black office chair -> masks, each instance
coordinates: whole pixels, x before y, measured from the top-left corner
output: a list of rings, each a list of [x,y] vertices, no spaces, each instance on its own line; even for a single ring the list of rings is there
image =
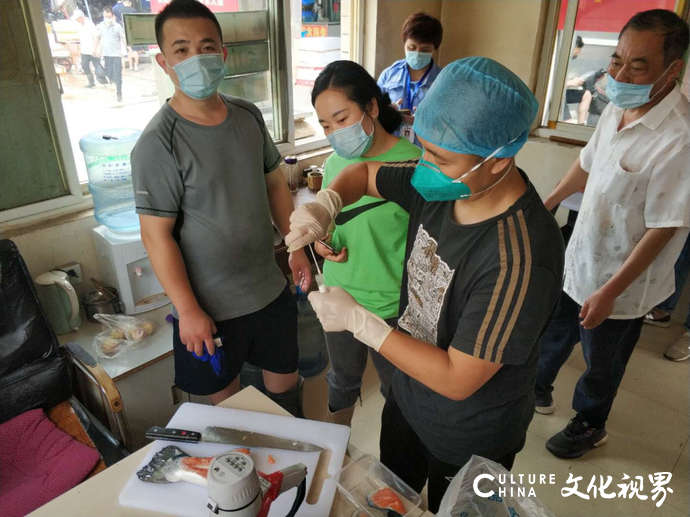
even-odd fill
[[[127,448],[131,439],[120,394],[112,380],[93,358],[76,343],[61,346],[48,322],[38,299],[34,283],[15,244],[9,240],[0,240],[0,424],[32,409],[42,408],[57,425],[77,439],[98,450],[102,459],[91,475],[129,455]],[[102,405],[105,409],[101,421],[79,401],[87,401],[89,393],[99,392]],[[119,437],[109,430],[111,420]]]

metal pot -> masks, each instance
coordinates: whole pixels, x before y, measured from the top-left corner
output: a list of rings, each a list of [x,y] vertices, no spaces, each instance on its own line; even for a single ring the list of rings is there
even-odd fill
[[[87,319],[94,323],[100,323],[94,317],[95,314],[117,314],[121,312],[120,304],[117,292],[114,288],[97,288],[84,292],[81,297]]]

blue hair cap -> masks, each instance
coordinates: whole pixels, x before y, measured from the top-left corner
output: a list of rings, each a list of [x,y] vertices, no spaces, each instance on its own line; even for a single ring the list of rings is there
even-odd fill
[[[484,57],[469,57],[452,62],[443,69],[420,104],[415,115],[414,128],[415,134],[431,143],[451,152],[487,157],[500,147],[505,146],[495,157],[502,158],[515,156],[525,143],[538,110],[538,102],[525,83],[506,67],[495,61]]]

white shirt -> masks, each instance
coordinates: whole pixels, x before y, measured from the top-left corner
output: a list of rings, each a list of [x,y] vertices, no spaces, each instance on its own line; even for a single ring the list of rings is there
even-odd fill
[[[610,319],[632,319],[642,316],[674,292],[674,265],[688,236],[690,223],[690,105],[677,84],[672,92],[640,119],[617,132],[624,110],[610,103],[603,112],[594,134],[580,156],[581,166],[589,175],[580,212],[566,252],[564,291],[580,306],[619,270],[648,229],[678,227],[676,233],[650,266],[616,299]]]
[[[95,38],[99,35],[98,30],[91,20],[84,18],[84,25],[80,25],[79,31],[80,45],[80,54],[93,55],[94,49],[94,44]]]

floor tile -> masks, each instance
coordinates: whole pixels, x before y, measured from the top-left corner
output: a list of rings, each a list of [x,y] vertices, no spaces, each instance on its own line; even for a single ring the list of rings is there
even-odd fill
[[[545,474],[548,481],[550,473],[555,475],[555,484],[534,485],[534,491],[537,499],[549,509],[556,517],[650,517],[656,507],[649,500],[643,501],[636,499],[603,499],[599,497],[594,498],[592,492],[588,501],[575,495],[564,497],[561,493],[561,488],[574,487],[574,483],[568,483],[569,475],[582,478],[578,483],[578,491],[587,495],[587,487],[595,475],[599,487],[600,476],[604,476],[604,481],[608,480],[609,473],[582,459],[570,460],[562,460],[551,455],[545,448],[545,440],[529,432],[525,448],[518,455],[511,472],[514,476],[525,474],[523,485],[528,489],[531,485],[527,483],[529,474]],[[606,491],[610,493],[617,493],[619,489],[616,484],[623,482],[613,475],[612,480]]]
[[[690,383],[690,369],[686,363],[669,361],[662,356],[663,352],[653,351],[638,347],[633,354],[623,377],[620,388],[690,416],[690,391],[688,387]],[[574,358],[568,365],[582,372],[586,371],[586,366],[583,355]]]
[[[385,400],[381,394],[377,391],[365,399],[362,405],[356,407],[352,423],[352,431],[350,439],[351,444],[365,454],[370,454],[378,458],[379,456],[379,440],[381,428],[381,415]]]
[[[659,471],[670,471],[675,465],[684,445],[688,439],[690,425],[688,416],[621,388],[616,398],[607,426],[610,441],[602,447],[586,454],[586,460],[620,478],[625,472],[629,475],[645,475]],[[546,440],[564,428],[575,413],[571,408],[574,386],[582,372],[571,366],[563,366],[555,383],[554,396],[556,403],[556,409],[553,415],[535,415],[529,429],[533,433]],[[679,386],[674,386],[674,393],[679,392]]]
[[[639,342],[637,347],[657,354],[662,355],[668,346],[672,344],[675,340],[684,330],[681,323],[672,322],[670,327],[665,329],[644,324]]]
[[[673,471],[673,476],[670,485],[674,489],[674,494],[667,494],[666,502],[677,509],[684,510],[686,516],[690,514],[690,443],[686,443],[678,462]]]
[[[668,504],[663,503],[661,507],[657,508],[656,507],[652,517],[688,517],[690,514],[688,511],[682,511]]]

